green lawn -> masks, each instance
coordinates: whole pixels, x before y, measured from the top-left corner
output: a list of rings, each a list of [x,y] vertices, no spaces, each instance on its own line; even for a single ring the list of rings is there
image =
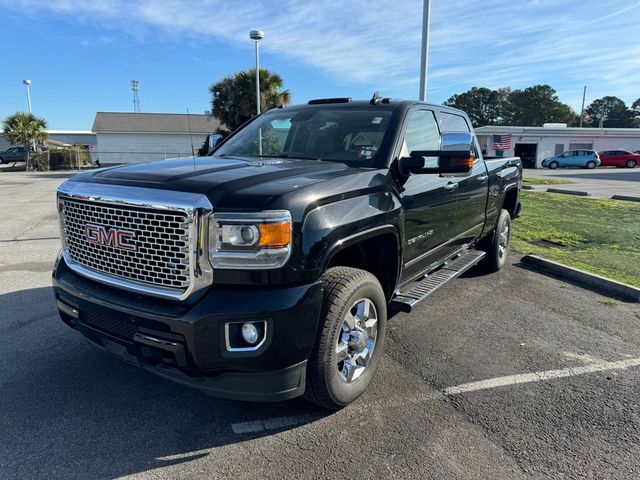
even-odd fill
[[[549,178],[544,178],[530,177],[528,178],[524,178],[523,181],[524,184],[535,185],[550,185],[569,184],[577,183],[570,180],[563,179]]]
[[[512,241],[513,248],[520,253],[531,253],[578,268],[636,286],[640,287],[640,203],[594,199],[539,192],[530,192],[522,191],[522,216],[514,222]]]

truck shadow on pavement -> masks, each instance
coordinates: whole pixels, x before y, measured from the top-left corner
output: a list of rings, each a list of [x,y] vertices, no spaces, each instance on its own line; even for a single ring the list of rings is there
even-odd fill
[[[263,436],[314,422],[330,414],[300,399],[272,404],[257,404],[214,399],[194,390],[171,383],[120,361],[99,350],[61,322],[55,309],[52,290],[48,287],[24,290],[0,295],[0,350],[2,354],[0,376],[0,417],[2,421],[0,432],[0,477],[4,479],[17,478],[113,478],[189,461],[209,455],[224,455],[212,448]]]

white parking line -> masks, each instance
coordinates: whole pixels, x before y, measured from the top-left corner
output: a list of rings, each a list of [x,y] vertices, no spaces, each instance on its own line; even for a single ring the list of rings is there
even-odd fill
[[[480,390],[490,389],[499,387],[547,380],[574,376],[609,370],[617,370],[640,366],[640,358],[635,358],[613,362],[600,362],[578,367],[571,367],[563,369],[537,372],[500,377],[479,381],[462,384],[457,386],[449,387],[444,390],[445,395],[455,395]]]
[[[301,425],[310,421],[317,417],[310,415],[298,415],[300,416],[278,417],[261,420],[237,423],[232,424],[231,427],[235,434],[240,434],[253,433],[266,430],[271,430]]]

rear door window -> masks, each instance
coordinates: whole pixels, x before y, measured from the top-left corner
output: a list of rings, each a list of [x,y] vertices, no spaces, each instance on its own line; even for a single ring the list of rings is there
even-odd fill
[[[466,119],[462,116],[445,112],[441,112],[440,116],[442,124],[442,128],[444,132],[467,132],[471,131]]]

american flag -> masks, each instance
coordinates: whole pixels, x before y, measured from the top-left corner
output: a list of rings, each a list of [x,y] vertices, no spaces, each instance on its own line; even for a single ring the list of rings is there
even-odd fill
[[[503,135],[493,135],[493,144],[492,148],[495,150],[505,150],[510,148],[511,144],[511,134],[505,134]]]

